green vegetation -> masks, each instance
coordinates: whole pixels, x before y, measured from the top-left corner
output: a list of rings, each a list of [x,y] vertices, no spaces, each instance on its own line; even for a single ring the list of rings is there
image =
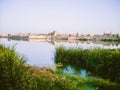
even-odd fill
[[[120,42],[120,39],[101,39],[101,41],[108,42]]]
[[[0,45],[0,89],[2,90],[13,90],[12,86],[13,87],[17,87],[15,88],[19,87],[19,84],[18,84],[20,81],[22,74],[23,76],[26,71],[27,70],[23,64],[24,62],[25,64],[25,59],[24,61],[23,57],[18,56],[15,52],[12,46],[10,49],[10,47],[6,48],[2,45]],[[9,86],[9,89],[8,88]]]
[[[88,39],[84,38],[83,39],[79,39],[77,40],[84,41],[88,41]]]
[[[56,48],[55,62],[57,63],[61,63],[63,66],[64,67],[68,66],[68,65],[76,67],[84,68],[89,71],[90,74],[91,72],[91,75],[96,77],[100,77],[104,79],[111,80],[109,81],[120,83],[120,49],[99,49],[101,48],[89,49],[73,48],[61,47],[63,46]]]
[[[19,56],[16,52],[15,53],[14,47],[5,47],[2,45],[0,45],[0,89],[3,90],[95,90],[95,88],[104,90],[102,88],[110,90],[116,89],[116,86],[120,87],[119,86],[117,83],[113,83],[107,80],[102,79],[98,78],[84,78],[73,75],[64,74],[59,71],[54,71],[50,69],[40,68],[31,66],[26,64],[24,57]]]

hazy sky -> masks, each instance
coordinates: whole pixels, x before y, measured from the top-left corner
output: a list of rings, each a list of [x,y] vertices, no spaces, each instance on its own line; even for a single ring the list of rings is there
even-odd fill
[[[107,32],[120,33],[120,0],[0,0],[0,33],[44,33],[48,33],[54,30],[60,33],[76,33],[78,32],[84,34],[88,33],[93,34],[95,33],[98,34],[105,32]]]

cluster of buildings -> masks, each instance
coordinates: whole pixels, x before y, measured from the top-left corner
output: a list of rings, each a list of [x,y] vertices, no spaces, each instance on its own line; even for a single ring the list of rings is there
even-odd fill
[[[50,41],[53,40],[83,40],[81,39],[85,40],[83,39],[90,40],[97,40],[108,39],[117,40],[115,39],[120,39],[120,34],[118,33],[119,34],[105,33],[101,34],[103,35],[97,34],[93,35],[87,34],[78,34],[80,33],[72,34],[63,34],[57,33],[54,31],[52,32],[47,34],[43,34],[37,33],[39,34],[34,33],[20,34],[22,33],[14,34],[0,34],[0,38],[4,38],[15,39],[19,40],[20,39],[24,40],[35,39],[44,39],[49,41],[50,39]]]

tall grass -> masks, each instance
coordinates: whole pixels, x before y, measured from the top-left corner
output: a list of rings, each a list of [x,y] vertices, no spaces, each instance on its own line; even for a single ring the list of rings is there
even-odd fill
[[[15,52],[13,48],[14,47],[10,47],[6,48],[2,45],[0,45],[0,86],[2,90],[6,90],[8,86],[10,90],[12,90],[14,86],[15,88],[19,85],[16,84],[18,84],[20,79],[21,79],[21,76],[25,73],[26,69],[23,64],[25,63],[25,60],[16,53]]]
[[[93,76],[96,76],[116,82],[120,83],[120,49],[102,49],[98,48],[90,49],[72,48],[67,48],[62,46],[57,48],[56,47],[55,62],[57,63],[61,63],[64,65],[62,66],[69,64],[73,66],[77,66],[86,68],[87,70],[91,72]]]
[[[86,63],[86,68],[92,72],[93,72],[93,75],[100,76],[104,78],[109,79],[112,81],[119,82],[120,84],[120,49],[95,49],[93,50],[87,50],[85,59]]]
[[[84,54],[84,50],[80,48],[68,48],[61,46],[57,48],[56,47],[55,59],[56,63],[60,63],[60,62],[64,64],[69,64],[67,63],[78,65],[80,65],[81,62],[81,65],[85,65]]]

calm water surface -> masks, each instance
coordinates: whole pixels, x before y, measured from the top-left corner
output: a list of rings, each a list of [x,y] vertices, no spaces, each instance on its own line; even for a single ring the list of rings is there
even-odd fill
[[[18,53],[23,56],[25,56],[26,60],[27,58],[27,63],[31,65],[39,66],[42,67],[40,66],[44,67],[49,65],[53,65],[54,63],[54,57],[55,49],[54,45],[50,44],[52,43],[46,42],[37,42],[21,41],[9,41],[6,39],[0,39],[0,43],[4,44],[8,46],[12,46],[15,45],[15,48]]]

